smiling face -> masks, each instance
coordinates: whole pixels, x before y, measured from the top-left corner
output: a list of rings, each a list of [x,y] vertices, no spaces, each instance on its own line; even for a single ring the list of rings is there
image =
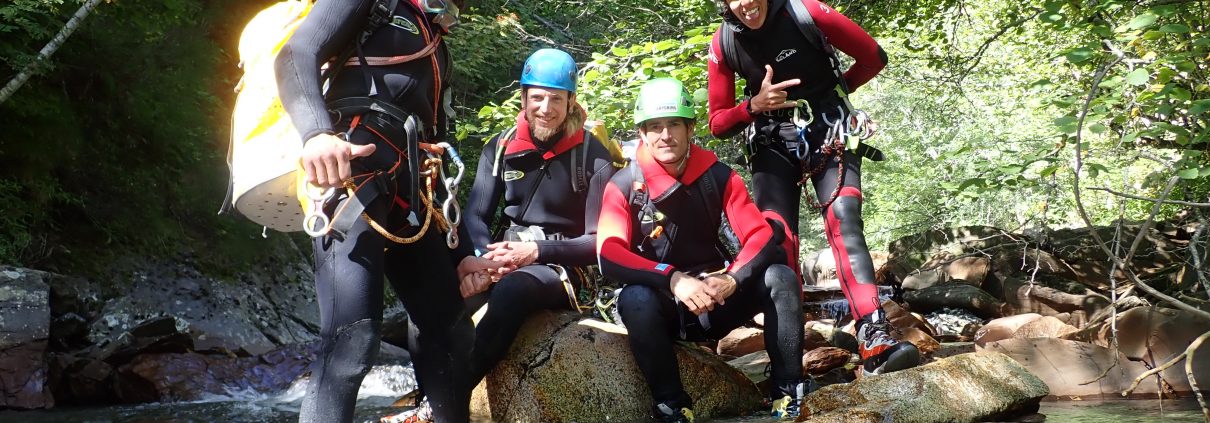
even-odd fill
[[[726,0],[728,8],[738,19],[742,24],[749,28],[754,30],[762,27],[766,20],[768,13],[768,0]]]
[[[664,117],[647,120],[639,127],[639,135],[650,150],[654,159],[667,167],[668,166],[680,167],[690,148],[693,129],[692,123],[683,118],[677,117]]]
[[[523,107],[525,108],[526,118],[529,123],[531,132],[535,139],[543,142],[550,141],[550,138],[558,134],[568,113],[570,102],[574,99],[574,95],[564,90],[536,87],[529,87],[525,90]]]

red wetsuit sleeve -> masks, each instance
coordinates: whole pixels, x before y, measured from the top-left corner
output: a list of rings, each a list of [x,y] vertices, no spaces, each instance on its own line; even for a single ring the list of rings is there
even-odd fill
[[[604,191],[597,229],[597,251],[602,273],[606,276],[626,284],[638,283],[667,291],[675,267],[668,264],[654,262],[637,254],[632,251],[630,207],[628,199],[615,183],[610,183]]]
[[[854,58],[855,62],[843,75],[850,92],[855,91],[879,73],[886,65],[885,53],[874,39],[862,28],[844,15],[818,0],[802,0],[810,12],[817,26],[836,49]]]
[[[729,68],[723,57],[719,43],[719,34],[717,30],[711,42],[708,58],[708,98],[709,124],[712,135],[719,138],[726,138],[734,136],[755,119],[748,111],[748,101],[744,100],[737,105],[736,98],[735,72]]]
[[[785,254],[774,239],[774,232],[753,202],[740,176],[732,170],[724,194],[724,211],[729,224],[740,242],[741,246],[735,261],[727,270],[740,282],[751,280],[753,276],[762,275],[769,265],[780,262],[784,262]]]

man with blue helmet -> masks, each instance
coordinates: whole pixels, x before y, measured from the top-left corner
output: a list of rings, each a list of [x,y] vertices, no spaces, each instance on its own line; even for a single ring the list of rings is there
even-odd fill
[[[594,287],[586,268],[595,264],[596,225],[602,191],[615,170],[609,151],[584,128],[586,113],[576,101],[576,64],[568,53],[554,49],[541,49],[531,55],[524,64],[521,79],[522,110],[517,114],[515,126],[490,140],[484,147],[469,200],[465,222],[471,240],[479,255],[516,268],[493,285],[490,278],[464,280],[461,288],[465,298],[490,289],[487,310],[477,327],[471,365],[470,390],[502,358],[525,319],[535,311],[546,309],[578,310]],[[497,223],[497,210],[502,204],[502,215]],[[494,235],[492,227],[501,228]]]

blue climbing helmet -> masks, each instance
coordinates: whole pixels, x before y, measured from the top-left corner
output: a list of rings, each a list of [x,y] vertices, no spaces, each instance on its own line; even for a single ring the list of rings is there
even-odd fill
[[[520,82],[523,87],[532,86],[565,90],[574,93],[576,89],[577,70],[575,62],[571,55],[558,49],[545,48],[534,52],[525,62]]]

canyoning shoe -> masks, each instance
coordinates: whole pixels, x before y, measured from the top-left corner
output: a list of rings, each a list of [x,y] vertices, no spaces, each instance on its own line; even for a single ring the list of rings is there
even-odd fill
[[[434,422],[433,411],[428,400],[422,400],[415,408],[396,415],[388,416],[381,418],[379,423],[419,423]]]
[[[863,361],[862,368],[864,375],[874,375],[892,372],[917,366],[920,362],[920,355],[916,346],[909,342],[896,340],[889,335],[891,328],[882,310],[878,309],[869,315],[862,317],[858,322],[857,336],[859,353]]]
[[[788,389],[781,389],[780,394],[784,394],[778,399],[776,393],[772,402],[771,417],[778,419],[793,419],[799,417],[802,399],[808,391],[806,383],[800,382],[796,382]]]
[[[656,421],[664,423],[694,423],[694,418],[693,413],[691,409],[687,407],[682,407],[670,402],[660,403],[653,407],[653,417]]]

